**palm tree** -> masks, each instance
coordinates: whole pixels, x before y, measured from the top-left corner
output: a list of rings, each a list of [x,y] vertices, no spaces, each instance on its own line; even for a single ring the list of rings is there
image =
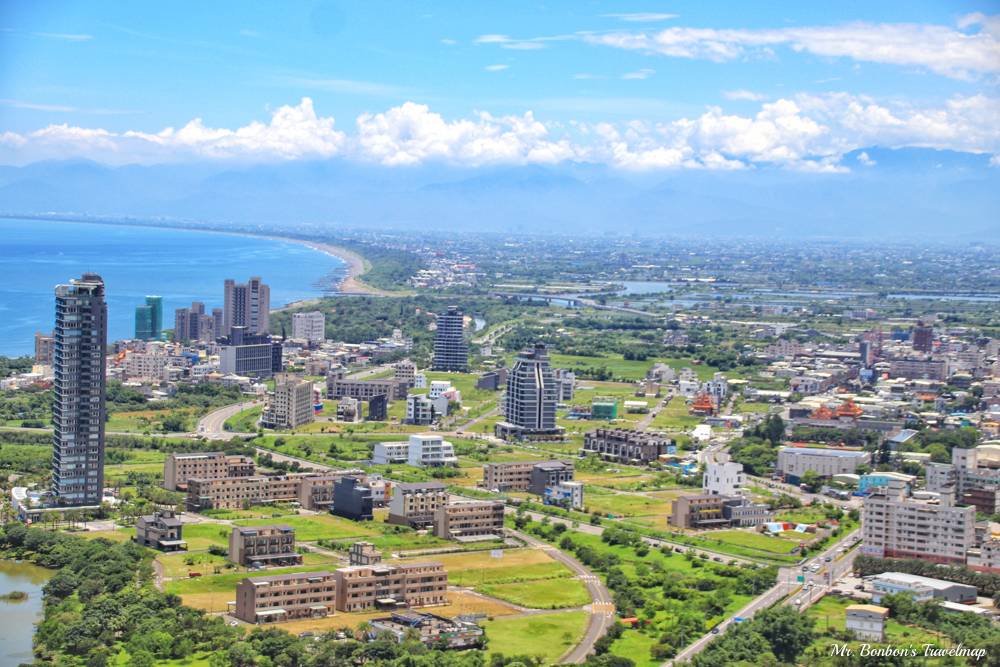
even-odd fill
[[[54,530],[55,529],[55,525],[59,520],[59,514],[54,511],[46,511],[41,516],[41,520],[43,525],[47,523],[51,524],[51,529]]]
[[[370,631],[372,630],[372,626],[370,622],[366,621],[361,621],[356,627],[354,633],[356,639],[361,640],[365,639]]]
[[[80,512],[77,510],[70,510],[65,513],[65,518],[69,526],[69,528],[73,528],[80,519]]]

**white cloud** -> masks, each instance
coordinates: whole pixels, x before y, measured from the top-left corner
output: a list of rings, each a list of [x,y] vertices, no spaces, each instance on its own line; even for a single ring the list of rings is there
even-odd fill
[[[845,154],[875,146],[890,148],[914,146],[993,155],[992,165],[1000,164],[1000,99],[979,95],[954,97],[942,103],[917,104],[897,102],[881,103],[863,96],[835,93],[821,95],[803,94],[762,104],[752,117],[726,113],[712,106],[699,116],[664,123],[636,120],[621,124],[572,122],[566,127],[538,121],[530,111],[521,116],[494,117],[481,111],[472,119],[447,121],[424,105],[408,102],[382,113],[361,115],[356,122],[356,132],[350,135],[334,129],[334,118],[317,117],[310,99],[276,110],[268,123],[256,122],[234,130],[206,127],[199,118],[179,129],[169,128],[157,133],[130,132],[120,133],[57,124],[25,134],[0,133],[0,163],[21,164],[39,159],[83,156],[110,163],[180,161],[210,158],[260,161],[341,156],[350,160],[373,161],[392,167],[436,161],[471,167],[493,164],[553,163],[565,160],[590,161],[627,169],[699,168],[710,169],[742,169],[764,164],[805,171],[830,172],[849,170],[841,161]],[[857,166],[875,164],[864,152]]]
[[[449,39],[442,39],[440,43],[448,45],[453,45],[457,43],[453,40]]]
[[[731,91],[722,91],[722,95],[727,99],[732,100],[759,101],[768,99],[768,96],[741,89]]]
[[[484,68],[488,71],[501,71],[509,68],[509,65],[503,64],[493,65],[487,66]]]
[[[111,109],[85,109],[63,105],[55,105],[31,103],[16,100],[0,99],[0,105],[8,106],[16,108],[45,111],[64,112],[70,112],[92,114],[130,114],[139,112]]]
[[[655,73],[655,70],[649,69],[642,69],[636,72],[623,74],[621,77],[622,79],[631,80],[635,80],[646,79],[650,74]]]
[[[92,39],[92,35],[82,34],[63,34],[51,33],[31,32],[32,36],[72,41],[84,41]]]
[[[679,15],[656,13],[627,13],[625,14],[602,14],[601,17],[606,17],[617,18],[620,20],[634,22],[653,22],[675,18]]]
[[[501,47],[506,49],[523,50],[536,50],[545,48],[545,45],[539,42],[527,41],[529,42],[515,42],[502,44]]]
[[[857,156],[857,160],[861,162],[864,166],[873,166],[878,163],[869,157],[867,153],[863,151]]]
[[[958,29],[980,26],[976,33],[968,33],[945,26],[922,24],[897,24],[857,22],[832,27],[797,27],[757,30],[672,27],[655,33],[623,32],[582,35],[583,39],[592,43],[668,56],[707,59],[719,62],[744,57],[753,52],[764,54],[773,46],[786,45],[793,49],[827,57],[849,57],[857,61],[900,65],[923,66],[938,74],[962,80],[977,80],[984,74],[1000,74],[1000,16],[989,17],[976,12],[958,20]]]

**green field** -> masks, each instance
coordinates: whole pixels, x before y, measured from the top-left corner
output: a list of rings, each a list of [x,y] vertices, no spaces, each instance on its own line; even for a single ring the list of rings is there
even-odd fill
[[[643,634],[635,630],[630,629],[625,631],[621,638],[615,641],[610,651],[614,655],[633,660],[637,667],[658,667],[662,661],[652,659],[649,648],[656,643],[656,639]]]
[[[615,377],[620,377],[630,381],[645,378],[647,372],[653,365],[653,361],[628,361],[623,359],[621,355],[610,355],[606,357],[589,357],[554,354],[550,356],[552,367],[574,367],[580,365],[587,367],[599,368],[604,367]],[[586,386],[591,383],[587,380],[582,378],[577,380]]]
[[[509,584],[487,584],[476,587],[476,592],[529,608],[561,609],[580,606],[590,603],[591,599],[583,583],[574,579],[566,580],[559,579],[544,581],[532,581]]]
[[[774,553],[785,554],[790,553],[792,549],[798,546],[799,541],[792,541],[780,538],[770,538],[758,533],[751,533],[739,531],[727,531],[705,535],[708,539],[721,540],[726,543]]]
[[[274,518],[250,520],[241,520],[234,523],[243,526],[254,526],[278,524],[287,524],[295,529],[297,541],[314,541],[320,539],[337,539],[353,537],[367,537],[375,534],[373,531],[362,527],[356,523],[328,515],[315,515],[313,516],[283,516],[279,518]]]
[[[544,656],[543,665],[551,664],[576,645],[582,637],[587,616],[586,612],[568,612],[542,615],[538,616],[499,617],[491,621],[487,620],[480,623],[485,630],[489,641],[488,649],[489,653],[500,652],[506,655],[526,654],[532,656]]]
[[[585,498],[585,505],[590,512],[597,510],[614,515],[616,517],[623,515],[644,516],[670,513],[670,502],[644,496],[619,494],[617,495]]]
[[[223,524],[206,523],[198,524],[184,524],[182,531],[183,538],[187,543],[188,551],[201,551],[206,550],[212,545],[224,546],[228,547],[228,536],[231,531],[231,527]]]

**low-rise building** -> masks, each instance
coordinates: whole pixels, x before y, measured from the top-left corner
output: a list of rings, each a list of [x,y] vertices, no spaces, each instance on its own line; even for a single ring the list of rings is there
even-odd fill
[[[504,529],[504,512],[505,504],[501,501],[472,501],[467,502],[439,505],[434,513],[433,526],[433,534],[437,537],[448,539],[456,539],[491,536],[502,537]]]
[[[408,459],[408,465],[422,467],[436,467],[457,465],[458,460],[455,455],[452,443],[444,440],[442,436],[434,435],[421,434],[409,436]]]
[[[584,507],[584,483],[573,481],[563,481],[545,488],[543,499],[546,504],[552,505],[563,506],[569,509],[576,509]]]
[[[363,401],[368,401],[373,397],[379,395],[386,395],[391,400],[404,400],[408,394],[409,386],[407,382],[393,379],[348,379],[343,368],[330,369],[327,378],[327,399],[334,400],[348,397]]]
[[[229,552],[229,559],[243,567],[248,567],[258,564],[266,566],[285,566],[302,564],[302,556],[295,551],[295,530],[287,524],[275,524],[277,525],[235,526],[230,533],[228,542]]]
[[[945,581],[911,574],[894,572],[888,572],[874,576],[870,582],[872,590],[872,601],[877,604],[881,602],[885,595],[904,593],[910,594],[916,603],[924,602],[933,598],[940,598],[946,601],[962,604],[976,603],[978,594],[976,586]]]
[[[377,465],[386,465],[407,464],[409,457],[409,442],[383,442],[374,444],[373,455],[373,463]]]
[[[382,557],[382,552],[375,549],[373,542],[354,542],[349,551],[349,561],[351,566],[367,566],[381,563]]]
[[[820,478],[830,478],[834,475],[844,473],[853,473],[858,466],[869,463],[872,456],[867,452],[856,450],[791,447],[783,447],[778,453],[776,473],[784,476],[785,480],[792,484],[799,484],[802,476],[809,470],[815,471]]]
[[[388,523],[413,527],[417,530],[433,528],[434,514],[438,507],[448,503],[449,495],[446,485],[437,481],[402,483],[395,484],[392,497],[389,506]]]
[[[881,644],[885,638],[885,628],[889,612],[888,608],[867,604],[852,604],[847,607],[845,612],[846,630],[853,633],[856,639],[863,641],[869,641]]]
[[[303,619],[322,618],[334,613],[337,593],[334,573],[326,571],[246,577],[237,585],[234,615],[245,622],[253,624],[282,622]]]
[[[381,563],[368,566],[353,566],[335,570],[336,590],[336,610],[344,612],[355,612],[375,607],[394,609],[401,607],[412,608],[447,604],[448,572],[440,561],[392,565]]]
[[[671,525],[675,527],[701,529],[728,526],[729,522],[723,515],[723,510],[726,498],[725,496],[703,494],[695,496],[681,495],[672,503],[672,518]]]
[[[416,631],[421,642],[427,645],[439,646],[441,641],[447,642],[447,648],[467,649],[476,647],[480,642],[484,632],[475,618],[461,616],[451,619],[431,614],[407,612],[395,612],[389,617],[370,620],[374,633],[385,631],[393,633],[400,644],[413,633],[409,631]]]
[[[177,519],[173,510],[158,510],[151,515],[139,516],[136,521],[136,544],[165,552],[187,550],[187,544],[182,537],[183,524]]]
[[[657,460],[660,455],[668,453],[668,447],[674,443],[671,439],[654,434],[619,428],[611,429],[599,428],[586,432],[584,440],[584,446],[581,455],[597,454],[601,459],[623,463],[638,463],[645,464]]]
[[[362,403],[355,398],[345,397],[340,400],[337,406],[337,411],[336,418],[338,422],[356,423],[361,421],[362,417]]]
[[[355,521],[373,521],[373,511],[374,505],[372,489],[364,483],[364,475],[345,475],[334,484],[334,500],[332,514]]]
[[[703,475],[703,493],[710,495],[741,496],[746,486],[746,477],[744,473],[742,464],[733,462],[721,463],[711,461],[706,464],[706,469]]]
[[[166,456],[164,464],[164,488],[173,491],[185,491],[188,479],[194,477],[205,479],[215,479],[227,477],[249,477],[256,474],[255,462],[251,458],[240,455],[234,456],[219,452],[183,454],[173,453]]]

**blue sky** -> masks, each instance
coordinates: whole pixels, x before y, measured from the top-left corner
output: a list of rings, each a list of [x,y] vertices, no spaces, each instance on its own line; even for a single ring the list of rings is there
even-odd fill
[[[463,165],[549,163],[567,159],[604,162],[623,169],[744,168],[765,164],[810,171],[841,171],[865,166],[843,164],[843,154],[864,147],[925,146],[1000,155],[1000,3],[956,0],[949,2],[568,2],[518,3],[420,2],[360,3],[300,2],[3,2],[0,6],[0,163],[21,164],[42,158],[82,156],[112,163],[205,160],[265,161],[338,156],[399,166],[439,161]]]

